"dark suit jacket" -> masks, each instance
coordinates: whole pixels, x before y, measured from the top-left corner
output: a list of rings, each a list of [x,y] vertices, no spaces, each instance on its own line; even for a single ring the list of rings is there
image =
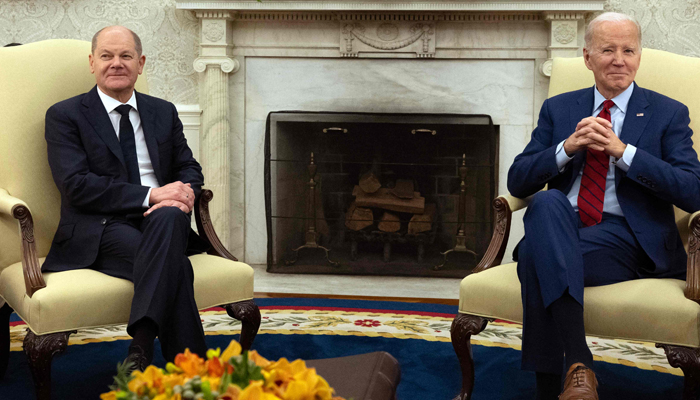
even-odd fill
[[[47,111],[45,123],[45,137],[47,142],[48,158],[54,180],[61,194],[61,219],[50,250],[42,269],[46,271],[61,271],[87,267],[95,261],[105,223],[115,216],[141,213],[145,211],[142,206],[149,188],[128,183],[128,176],[120,145],[112,124],[95,87],[91,91],[55,104]],[[136,99],[148,150],[158,182],[161,186],[176,181],[190,183],[196,195],[200,193],[203,181],[200,167],[188,146],[174,105],[166,101],[136,92]]]
[[[641,88],[636,84],[629,103],[620,137],[623,142],[638,147],[633,161],[627,173],[618,168],[615,175],[616,192],[621,209],[641,246],[656,265],[655,273],[663,273],[686,268],[687,257],[675,223],[673,204],[688,212],[700,211],[700,164],[691,139],[692,131],[689,127],[689,114],[686,106],[661,94]],[[548,183],[548,190],[560,190],[567,195],[584,163],[585,152],[578,152],[562,173],[558,171],[555,159],[556,146],[572,134],[580,120],[591,115],[594,99],[594,87],[555,96],[545,101],[541,110],[537,127],[523,153],[516,157],[508,175],[508,189],[512,195],[522,198],[529,196],[540,190]]]

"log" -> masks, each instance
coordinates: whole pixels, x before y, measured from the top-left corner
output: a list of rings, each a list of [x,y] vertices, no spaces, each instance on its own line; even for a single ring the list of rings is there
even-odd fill
[[[355,202],[358,207],[372,207],[379,208],[390,211],[418,214],[423,214],[425,206],[425,198],[420,197],[420,193],[414,192],[414,199],[399,199],[390,192],[390,189],[380,188],[376,193],[370,194],[364,192],[359,186],[354,186],[353,194],[356,198]]]
[[[400,230],[401,226],[400,220],[398,215],[388,212],[384,212],[382,216],[378,225],[378,230],[385,232],[396,232]]]
[[[367,208],[357,207],[354,201],[349,208],[346,213],[346,217],[345,226],[349,229],[354,231],[358,231],[374,224],[372,210]]]
[[[404,199],[412,199],[414,196],[414,185],[412,180],[406,180],[400,179],[396,181],[395,187],[391,190],[393,194],[397,197]]]
[[[374,193],[378,191],[381,187],[381,183],[377,177],[372,171],[368,171],[360,177],[359,181],[359,185],[362,190],[366,193]]]
[[[409,222],[407,232],[409,234],[415,234],[432,230],[432,225],[436,212],[436,208],[435,204],[430,203],[425,205],[425,210],[423,214],[417,214],[413,216]]]

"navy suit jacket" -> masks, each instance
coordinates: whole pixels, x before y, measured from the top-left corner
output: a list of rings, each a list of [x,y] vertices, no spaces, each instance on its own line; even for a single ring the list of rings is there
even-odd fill
[[[103,230],[107,221],[118,215],[140,214],[144,212],[143,204],[149,189],[145,186],[130,184],[121,148],[113,127],[95,86],[91,91],[55,104],[46,112],[45,127],[49,164],[56,184],[61,194],[61,219],[50,250],[42,270],[47,271],[60,271],[88,267],[96,259]],[[136,100],[148,150],[158,183],[162,186],[177,181],[190,184],[197,197],[204,182],[200,167],[188,146],[174,105],[163,100],[136,92]]]
[[[687,257],[675,223],[673,204],[688,212],[700,211],[700,163],[693,147],[687,107],[681,103],[655,92],[641,88],[635,84],[626,114],[620,138],[624,143],[636,146],[637,150],[629,170],[625,172],[618,168],[615,173],[616,194],[625,217],[642,247],[655,264],[655,273],[664,273],[686,268]],[[557,145],[572,134],[581,119],[591,116],[594,100],[594,87],[558,95],[546,100],[541,109],[537,127],[532,134],[531,140],[522,153],[516,157],[508,173],[508,189],[513,196],[522,198],[532,195],[548,184],[548,190],[559,190],[567,195],[585,161],[585,152],[578,152],[561,174],[556,164],[555,153]]]

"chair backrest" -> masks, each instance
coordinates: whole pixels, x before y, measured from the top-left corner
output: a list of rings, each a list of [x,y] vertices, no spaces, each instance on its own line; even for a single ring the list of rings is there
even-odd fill
[[[44,137],[44,123],[46,110],[57,102],[88,91],[95,85],[95,77],[89,72],[88,56],[91,51],[91,42],[63,39],[54,39],[14,47],[0,48],[0,149],[0,188],[7,190],[9,194],[26,202],[32,213],[38,257],[43,257],[48,253],[60,216],[60,195],[53,181],[47,160],[46,143]],[[18,223],[14,218],[0,214],[0,270],[21,260]],[[135,84],[140,92],[147,92],[147,83],[143,74]]]
[[[639,86],[658,92],[681,102],[689,108],[691,129],[696,133],[700,131],[700,58],[689,57],[653,49],[642,49],[641,63],[635,81]],[[549,89],[549,97],[565,92],[593,86],[594,82],[593,74],[585,65],[582,57],[576,58],[554,58]],[[679,229],[687,250],[687,224],[679,224]],[[700,133],[693,136],[695,152],[700,153]],[[681,220],[688,214],[676,208],[676,221]]]

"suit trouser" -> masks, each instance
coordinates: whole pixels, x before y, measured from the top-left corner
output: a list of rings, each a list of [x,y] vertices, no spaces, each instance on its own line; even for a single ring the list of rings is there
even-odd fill
[[[163,354],[166,360],[172,361],[176,355],[188,348],[204,358],[206,351],[205,339],[200,317],[194,296],[194,275],[191,263],[186,255],[190,225],[190,217],[176,207],[164,207],[154,210],[148,217],[137,219],[114,218],[108,222],[102,236],[98,258],[91,268],[119,278],[128,279],[134,283],[134,294],[127,331],[132,335],[132,327],[144,319],[151,319],[157,326]]]
[[[548,307],[567,292],[583,306],[583,287],[606,285],[649,276],[654,264],[641,247],[624,217],[605,214],[601,223],[590,227],[583,227],[579,217],[564,194],[556,189],[536,193],[524,214],[525,236],[516,249],[523,307],[522,369],[555,374],[562,374],[564,365],[564,352],[563,343]]]

